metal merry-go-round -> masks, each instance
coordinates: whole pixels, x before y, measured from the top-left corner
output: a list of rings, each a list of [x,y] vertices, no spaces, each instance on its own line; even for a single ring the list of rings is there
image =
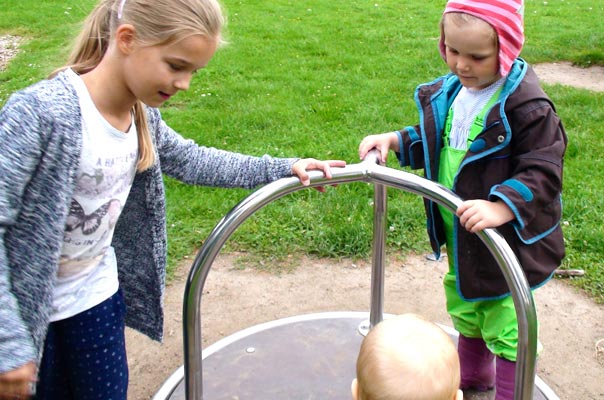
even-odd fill
[[[376,151],[372,151],[363,162],[340,168],[332,168],[332,179],[327,180],[320,171],[311,171],[311,187],[359,182],[373,183],[374,189],[374,206],[370,308],[367,312],[349,311],[316,313],[289,317],[246,328],[222,339],[202,350],[202,292],[213,262],[230,236],[252,214],[268,204],[296,191],[308,189],[294,177],[280,179],[255,191],[233,208],[215,227],[196,256],[187,280],[184,297],[183,318],[184,365],[177,369],[164,383],[155,395],[153,400],[220,400],[224,399],[257,400],[347,400],[351,398],[350,383],[355,374],[355,362],[363,336],[387,315],[383,311],[385,241],[386,229],[387,187],[399,189],[434,201],[450,210],[455,210],[462,200],[451,191],[439,184],[410,173],[379,165]],[[537,339],[537,320],[534,300],[523,272],[515,255],[501,235],[495,229],[487,229],[477,234],[496,259],[510,289],[518,319],[519,340],[517,354],[515,400],[555,400],[559,399],[549,386],[535,374]],[[463,398],[473,400],[488,400],[494,398],[494,391],[483,393],[465,393]],[[458,333],[453,329],[442,325],[456,343]]]

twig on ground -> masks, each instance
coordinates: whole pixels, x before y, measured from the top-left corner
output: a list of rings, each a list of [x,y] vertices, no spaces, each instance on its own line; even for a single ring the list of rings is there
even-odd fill
[[[561,269],[559,268],[555,270],[555,275],[561,277],[577,277],[584,276],[586,272],[582,269]]]

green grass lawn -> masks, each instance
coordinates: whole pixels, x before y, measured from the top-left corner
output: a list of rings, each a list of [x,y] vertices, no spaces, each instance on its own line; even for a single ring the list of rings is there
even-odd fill
[[[342,0],[301,2],[281,0],[223,1],[229,20],[225,35],[230,44],[220,50],[207,68],[199,73],[188,92],[180,94],[161,109],[165,119],[174,129],[202,144],[250,154],[344,159],[351,163],[358,163],[357,146],[364,135],[397,129],[417,121],[412,95],[416,85],[448,72],[437,51],[438,23],[445,1],[380,1]],[[279,258],[299,251],[322,257],[368,257],[372,232],[372,189],[360,183],[340,186],[323,195],[313,190],[298,192],[266,207],[244,223],[227,245],[228,249],[250,252],[258,257]],[[601,225],[604,206],[602,195],[604,140],[604,94],[562,86],[544,85],[554,102],[569,134],[569,146],[565,162],[564,225],[568,254],[563,267],[585,269],[586,277],[571,280],[599,301],[604,301],[604,242]],[[0,33],[24,37],[20,53],[0,75],[0,105],[11,93],[44,77],[62,63],[80,22],[96,3],[90,0],[41,2],[30,0],[4,0],[0,13]],[[566,60],[582,65],[604,64],[604,33],[600,25],[604,4],[591,0],[561,1],[527,1],[526,6],[526,42],[522,55],[530,64]],[[167,179],[170,266],[197,250],[220,218],[250,191],[191,187]],[[388,252],[428,252],[421,198],[392,189],[389,193]],[[392,156],[389,165],[396,167]]]

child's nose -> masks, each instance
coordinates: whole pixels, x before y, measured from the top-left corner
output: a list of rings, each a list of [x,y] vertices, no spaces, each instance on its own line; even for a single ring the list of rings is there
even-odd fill
[[[469,60],[464,57],[459,57],[457,61],[457,69],[460,70],[465,70],[469,69],[470,65]]]
[[[188,89],[190,85],[191,77],[182,77],[184,78],[180,78],[175,81],[174,86],[179,90],[188,90]]]
[[[457,60],[457,67],[461,70],[468,70],[471,68],[472,64],[472,58],[467,56],[460,56]]]

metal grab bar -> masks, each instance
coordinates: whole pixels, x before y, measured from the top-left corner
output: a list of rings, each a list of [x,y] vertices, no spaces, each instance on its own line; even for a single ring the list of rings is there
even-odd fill
[[[186,283],[183,307],[183,326],[185,390],[187,400],[203,399],[202,370],[202,356],[201,307],[203,288],[212,264],[224,244],[231,235],[248,217],[267,204],[293,192],[309,188],[302,185],[295,176],[278,180],[259,189],[244,199],[219,221],[196,256]],[[461,204],[462,200],[450,190],[439,184],[413,174],[378,165],[377,151],[371,151],[363,162],[332,170],[332,179],[326,179],[320,171],[310,171],[311,187],[366,181],[375,185],[374,206],[374,232],[373,243],[370,322],[372,326],[381,321],[383,313],[384,247],[386,204],[385,187],[394,187],[429,199],[453,211]],[[515,400],[533,400],[537,343],[537,323],[536,310],[530,288],[517,258],[503,237],[495,229],[487,229],[477,234],[497,261],[512,295],[518,321],[518,342],[515,384]]]

